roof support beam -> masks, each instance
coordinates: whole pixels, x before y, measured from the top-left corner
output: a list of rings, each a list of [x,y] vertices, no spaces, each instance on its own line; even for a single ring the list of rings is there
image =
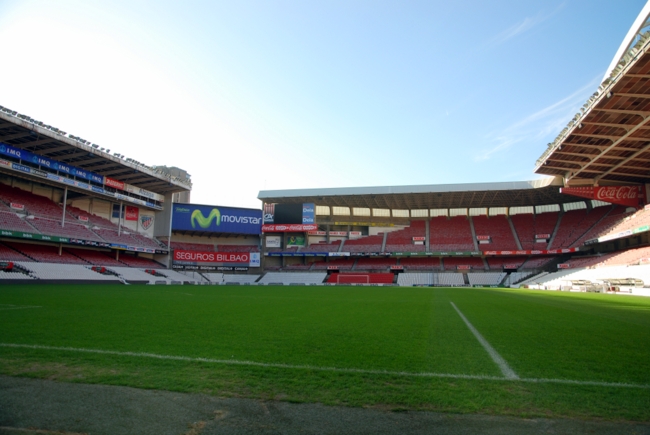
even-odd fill
[[[601,153],[604,154],[615,148],[618,144],[628,139],[628,137],[638,130],[642,126],[650,122],[650,116],[644,118],[644,120],[625,134],[615,141],[605,150]],[[584,166],[569,178],[573,178],[579,174],[595,162],[592,160]]]
[[[595,178],[599,180],[604,177],[610,173],[613,173],[614,171],[627,163],[632,160],[639,155],[648,150],[650,150],[650,144],[646,145],[646,146],[619,163],[612,167],[608,170]]]
[[[618,109],[596,108],[592,108],[592,112],[595,111],[614,113],[625,114],[631,114],[639,116],[645,119],[648,116],[650,116],[650,112],[647,112],[635,110]]]
[[[5,141],[6,141],[28,137],[31,135],[31,132],[20,132],[22,133],[17,133],[12,135],[4,136],[0,136],[0,140]]]
[[[619,128],[627,131],[632,127],[626,124],[604,123],[592,121],[580,121],[581,124],[586,125],[594,125],[606,127]]]

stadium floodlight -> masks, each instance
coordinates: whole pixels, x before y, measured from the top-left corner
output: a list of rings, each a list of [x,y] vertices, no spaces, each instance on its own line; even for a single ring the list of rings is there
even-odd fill
[[[100,147],[96,144],[93,144],[92,147],[97,149],[98,148]]]
[[[110,153],[110,149],[106,149],[106,153]]]
[[[606,98],[611,98],[612,94],[613,95],[611,91],[609,92],[608,92],[606,96],[608,97]]]

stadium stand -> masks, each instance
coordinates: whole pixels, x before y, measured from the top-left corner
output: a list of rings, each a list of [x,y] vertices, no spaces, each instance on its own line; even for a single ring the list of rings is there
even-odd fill
[[[76,207],[68,205],[66,208],[66,211],[73,216],[78,219],[81,217],[87,218],[90,225],[100,227],[102,228],[115,229],[117,230],[118,226],[107,219],[101,217],[84,211]]]
[[[5,261],[25,261],[30,262],[35,260],[30,258],[13,248],[7,245],[0,243],[0,260]]]
[[[502,270],[506,265],[510,266],[514,266],[519,269],[525,262],[526,258],[524,257],[514,256],[516,257],[486,257],[488,264],[490,270]]]
[[[224,274],[222,273],[213,272],[207,273],[209,272],[205,272],[201,274],[211,282],[214,283],[223,283],[224,281]]]
[[[108,281],[119,282],[119,279],[113,275],[104,275],[93,271],[87,266],[72,264],[41,263],[33,262],[17,262],[23,267],[32,273],[33,276],[39,279],[59,281]]]
[[[537,243],[535,236],[538,235],[548,234],[552,236],[557,222],[558,216],[558,212],[547,212],[538,214],[525,213],[513,215],[510,218],[514,226],[523,250],[543,250],[548,249],[548,242]]]
[[[433,273],[416,273],[402,273],[398,274],[397,283],[400,286],[428,286],[433,285]]]
[[[338,240],[331,243],[321,242],[312,244],[307,247],[302,248],[300,252],[338,252],[341,247],[341,242],[342,241]]]
[[[2,211],[0,214],[0,229],[3,229],[11,231],[15,231],[31,233],[39,233],[39,231],[28,223],[27,220],[20,218],[16,213],[12,212],[6,212]]]
[[[216,247],[218,252],[259,252],[259,246],[255,245],[238,245],[224,244],[220,244]]]
[[[328,283],[347,284],[392,284],[395,278],[392,273],[357,273],[352,272],[348,273],[336,273],[329,276],[327,280]]]
[[[648,208],[641,209],[634,213],[625,217],[607,232],[600,236],[604,236],[638,228],[646,225],[650,225],[650,207],[646,207]]]
[[[473,270],[485,270],[485,265],[482,258],[474,257],[447,257],[443,258],[444,270],[458,270],[460,266],[461,270],[465,266],[469,266]]]
[[[377,235],[363,237],[358,239],[351,240],[347,240],[344,246],[343,251],[356,253],[359,252],[377,253],[382,252],[382,246],[385,234],[381,233]]]
[[[608,213],[612,208],[601,206],[588,211],[584,209],[568,211],[561,215],[560,220],[560,225],[554,238],[551,243],[550,248],[554,249],[569,248],[594,225]]]
[[[573,247],[579,247],[583,245],[585,241],[599,237],[609,232],[626,218],[634,214],[634,212],[626,212],[626,207],[614,206],[607,215],[602,218],[590,229],[581,236],[574,242],[570,245]]]
[[[524,262],[520,268],[525,270],[528,269],[538,269],[544,267],[548,263],[554,259],[554,257],[541,256],[539,257],[535,256],[531,256]]]
[[[467,217],[463,216],[457,216],[449,218],[442,216],[430,219],[430,238],[429,236],[430,251],[474,251],[474,242],[471,231],[470,223]]]
[[[353,258],[344,258],[342,259],[338,259],[332,260],[328,262],[322,261],[318,261],[314,263],[313,270],[323,269],[327,269],[331,266],[336,267],[340,270],[351,270],[354,265],[356,260]]]
[[[15,187],[9,186],[3,184],[0,190],[0,200],[4,201],[6,204],[15,203],[24,205],[28,214],[51,219],[61,219],[63,215],[63,209],[58,205],[49,199]]]
[[[36,262],[46,263],[67,264],[78,264],[87,265],[87,262],[63,250],[60,256],[58,252],[58,247],[54,246],[9,242],[5,242],[5,244],[14,250],[19,252]]]
[[[223,279],[225,284],[239,283],[240,284],[251,284],[256,282],[260,277],[260,275],[244,275],[224,274]]]
[[[400,258],[400,264],[407,270],[442,270],[440,262],[440,258],[426,258],[410,257]]]
[[[543,275],[536,276],[519,284],[519,286],[523,285],[527,285],[531,288],[536,288],[553,290],[564,289],[569,286],[571,281],[586,281],[592,283],[599,283],[609,279],[621,279],[630,278],[639,279],[645,283],[650,283],[650,266],[645,265],[641,266],[612,266],[589,269],[585,268],[571,269],[565,269]]]
[[[258,284],[281,284],[285,285],[300,284],[320,284],[324,282],[327,276],[327,272],[303,273],[268,272],[259,280]]]
[[[353,270],[386,270],[397,263],[397,260],[393,258],[367,258],[363,257],[358,259],[356,264]]]
[[[0,271],[0,282],[2,282],[2,280],[33,280],[37,278],[35,278],[29,275],[18,272],[12,272]]]
[[[419,242],[423,244],[416,245],[413,240],[414,237],[419,237],[424,238],[426,235],[426,222],[423,220],[415,220],[411,222],[410,226],[400,230],[387,233],[385,252],[424,252],[426,249],[425,241]]]
[[[88,249],[71,248],[67,248],[63,250],[72,255],[81,259],[90,264],[100,266],[115,266],[122,267],[126,265],[114,259],[110,252],[99,251]]]
[[[477,273],[468,273],[467,275],[470,285],[497,285],[501,283],[507,274],[503,272],[500,273],[496,272],[479,272]]]
[[[65,225],[62,225],[61,221],[52,219],[36,217],[27,220],[43,234],[78,239],[94,241],[102,241],[102,239],[83,225],[70,222],[65,222]]]
[[[513,235],[512,230],[506,216],[502,215],[493,216],[489,217],[484,215],[472,217],[475,232],[477,236],[490,236],[490,243],[479,243],[479,249],[483,251],[502,250],[517,250],[518,247]]]
[[[292,263],[294,264],[288,264],[282,269],[289,270],[296,270],[294,271],[303,270],[307,270],[311,269],[312,265],[312,263],[304,264],[296,263]]]
[[[462,273],[434,273],[433,276],[434,285],[449,286],[466,286],[464,278]]]
[[[151,268],[158,269],[165,268],[165,266],[151,259],[146,258],[142,257],[137,257],[133,255],[122,253],[119,257],[119,261],[131,267],[138,268]]]

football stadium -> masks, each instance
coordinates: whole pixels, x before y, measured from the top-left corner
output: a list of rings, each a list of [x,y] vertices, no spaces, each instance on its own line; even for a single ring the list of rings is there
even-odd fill
[[[547,177],[518,182],[273,190],[259,191],[259,209],[191,203],[192,177],[179,167],[147,165],[4,106],[0,111],[0,374],[260,399],[407,410],[640,421],[650,421],[650,58],[649,8],[647,4],[618,50],[600,86],[539,156],[534,173]]]

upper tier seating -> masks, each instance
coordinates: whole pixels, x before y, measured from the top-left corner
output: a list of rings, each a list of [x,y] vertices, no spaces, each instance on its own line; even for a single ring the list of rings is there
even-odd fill
[[[293,264],[289,264],[284,267],[285,270],[308,270],[312,267],[312,263],[305,264],[295,263]]]
[[[102,241],[100,237],[99,237],[85,226],[77,223],[66,222],[64,227],[59,220],[50,219],[46,218],[34,217],[33,219],[29,219],[29,222],[43,234],[49,235],[94,241]]]
[[[413,240],[413,237],[420,237],[424,238],[426,235],[426,222],[422,220],[415,220],[411,222],[410,226],[400,230],[387,233],[387,238],[385,252],[424,252],[426,249],[426,245],[422,242],[422,244],[416,245]]]
[[[474,242],[472,238],[470,223],[466,216],[457,216],[450,218],[442,216],[430,219],[430,246],[429,250],[433,252],[438,251],[475,251]]]
[[[25,220],[21,218],[13,212],[0,212],[0,229],[23,232],[32,233],[38,233],[38,231],[33,227]]]
[[[28,262],[35,261],[16,250],[10,247],[0,243],[0,261],[26,261]]]
[[[645,225],[650,225],[650,205],[648,207],[637,211],[637,212],[625,217],[620,221],[612,228],[604,234],[601,234],[601,236],[618,233],[623,231],[632,230]]]
[[[8,204],[12,202],[24,205],[28,214],[48,218],[61,220],[63,213],[63,209],[51,200],[43,196],[41,196],[25,191],[21,189],[9,186],[3,184],[0,190],[0,200],[1,200]]]
[[[509,223],[505,215],[489,216],[482,215],[472,217],[474,225],[475,232],[477,236],[490,236],[490,243],[479,243],[479,249],[483,251],[490,251],[495,250],[499,251],[508,250],[517,250],[518,248],[516,243]]]
[[[87,262],[63,250],[60,256],[58,253],[58,247],[54,246],[29,244],[12,242],[5,242],[6,245],[38,262],[48,263],[69,264],[78,264],[87,265]]]
[[[485,266],[481,258],[473,257],[447,257],[443,259],[443,261],[445,270],[458,270],[458,266],[470,266],[472,270],[484,270]]]
[[[102,227],[103,228],[116,229],[119,227],[109,220],[93,214],[84,211],[76,207],[68,205],[66,208],[66,211],[78,219],[81,216],[88,218],[88,223],[94,226]]]
[[[347,252],[367,252],[376,253],[381,252],[382,245],[384,236],[382,232],[381,234],[371,236],[367,236],[352,240],[346,240],[343,250]]]
[[[307,247],[302,248],[300,252],[338,252],[340,248],[341,244],[341,240],[338,240],[331,243],[322,242],[314,243]]]
[[[137,246],[141,246],[147,248],[157,249],[161,249],[162,247],[157,241],[147,236],[137,233],[130,233],[131,238],[134,239]]]
[[[410,257],[400,258],[400,264],[407,270],[441,270],[440,259],[438,258],[426,258]]]
[[[572,210],[562,214],[559,228],[550,248],[551,249],[559,249],[571,247],[577,240],[609,211],[611,207],[604,206],[595,208],[588,212],[586,209]]]
[[[538,269],[542,267],[552,260],[555,257],[547,257],[531,256],[523,263],[520,269]]]
[[[603,218],[592,228],[571,244],[571,247],[580,247],[587,241],[601,236],[609,232],[627,217],[631,216],[634,212],[626,212],[626,208],[621,206],[615,206],[615,208],[610,211],[608,215]]]
[[[548,212],[535,215],[533,214],[518,214],[510,217],[518,236],[520,242],[523,250],[544,250],[548,248],[548,243],[536,243],[536,235],[548,234],[552,236],[559,214],[558,212]]]
[[[631,249],[621,252],[617,253],[611,257],[604,260],[604,265],[608,266],[611,265],[634,265],[638,264],[641,259],[650,259],[650,247],[643,247],[641,248]]]

